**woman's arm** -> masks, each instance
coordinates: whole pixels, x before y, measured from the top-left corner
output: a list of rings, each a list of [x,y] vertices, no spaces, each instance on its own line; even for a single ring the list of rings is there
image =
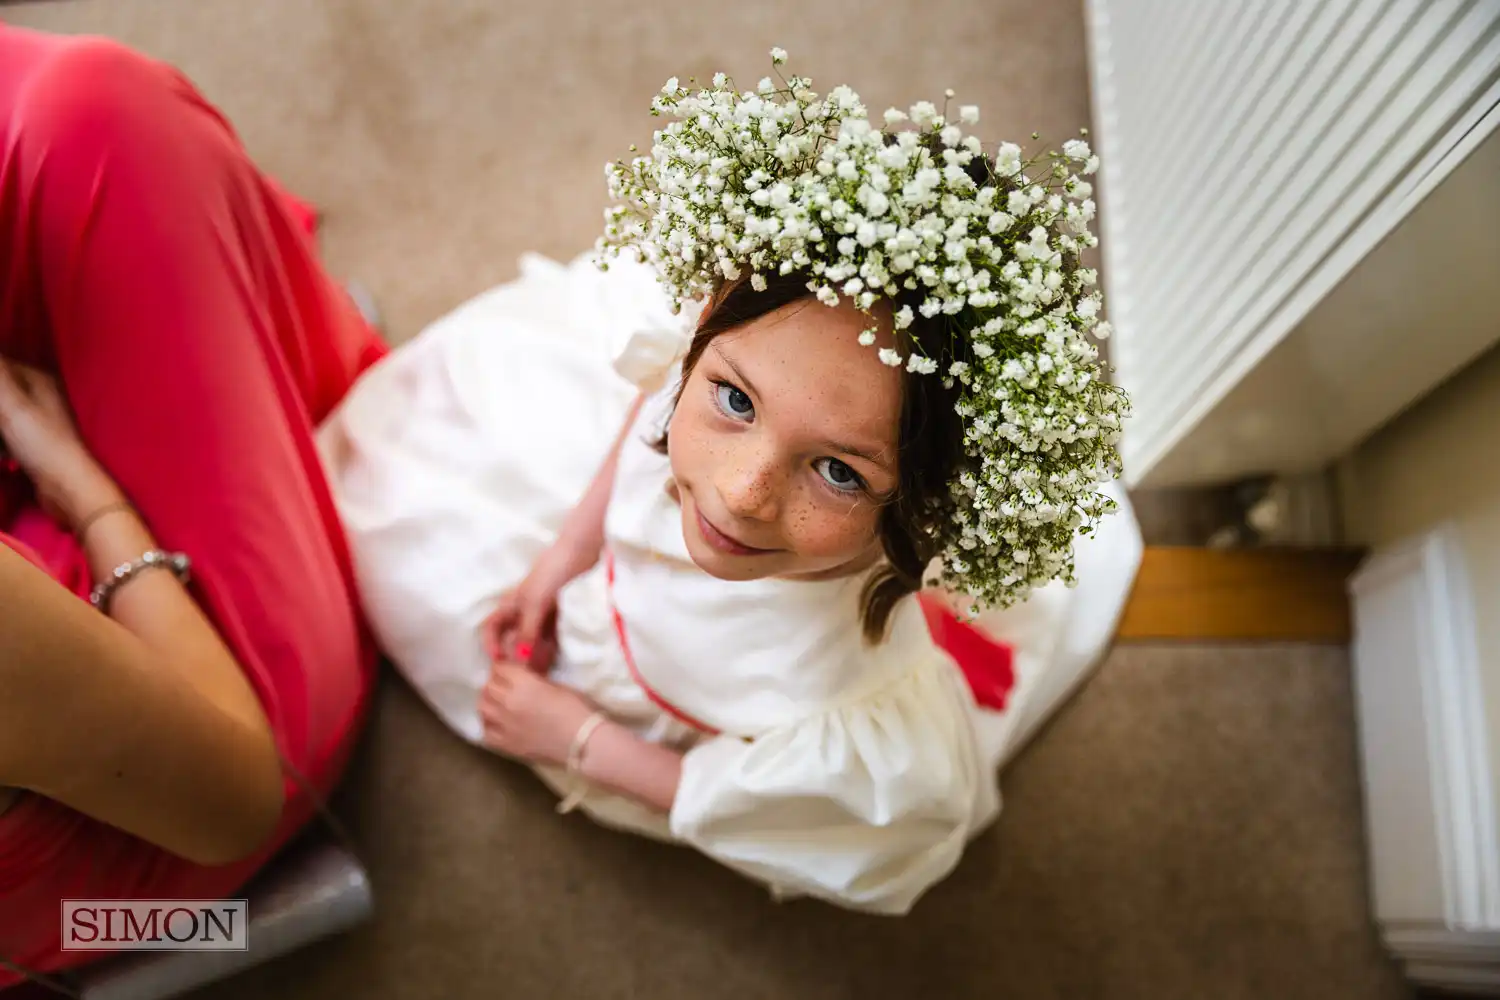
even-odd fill
[[[0,605],[20,613],[6,614],[0,639],[0,784],[34,791],[200,864],[223,865],[255,851],[272,831],[281,813],[283,784],[273,736],[234,663],[176,580],[163,569],[142,574],[119,589],[115,608],[141,635],[91,609],[4,545],[0,547]],[[108,541],[101,531],[100,552],[129,547],[128,538],[149,544],[149,536],[130,515],[110,515],[118,521]]]
[[[107,618],[69,593],[4,545],[0,548],[0,784],[34,791],[199,863],[224,864],[254,852],[274,830],[284,802],[279,758],[270,726],[238,665],[180,583],[165,569],[148,569],[116,588]],[[83,446],[60,388],[49,375],[0,360],[0,441],[28,474],[44,507],[82,534],[95,579],[157,547],[156,540],[128,506],[119,487]]]
[[[158,570],[143,573],[117,588],[108,605],[107,614],[159,657],[160,669],[173,673],[179,681],[195,689],[210,703],[251,729],[264,729],[269,739],[268,723],[258,699],[245,674],[202,611],[171,572]],[[131,562],[159,545],[133,509],[113,510],[92,522],[83,540],[93,579],[104,580],[118,566]],[[88,509],[99,510],[123,500],[113,489],[94,500]]]

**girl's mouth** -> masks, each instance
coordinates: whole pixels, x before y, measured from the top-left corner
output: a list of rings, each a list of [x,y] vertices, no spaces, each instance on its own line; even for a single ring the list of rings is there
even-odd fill
[[[699,532],[705,542],[715,549],[725,554],[739,556],[753,556],[767,554],[778,550],[753,547],[743,543],[714,526],[699,509],[695,512]]]

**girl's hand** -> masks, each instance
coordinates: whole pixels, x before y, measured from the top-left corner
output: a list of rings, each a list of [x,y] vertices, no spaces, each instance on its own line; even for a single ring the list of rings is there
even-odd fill
[[[486,747],[520,759],[543,763],[564,764],[575,735],[595,710],[580,694],[545,679],[521,664],[499,661],[492,669],[490,679],[480,696],[480,712],[483,723],[483,742]]]
[[[68,404],[56,381],[41,371],[0,358],[0,449],[14,459],[34,484],[43,510],[72,528],[92,511],[123,499],[120,489],[84,446],[74,424]]]
[[[565,585],[592,565],[598,556],[597,551],[590,553],[565,535],[545,551],[519,586],[501,595],[496,609],[481,626],[481,639],[490,662],[513,661],[525,664],[543,675],[552,667],[557,651],[556,623],[558,594]]]

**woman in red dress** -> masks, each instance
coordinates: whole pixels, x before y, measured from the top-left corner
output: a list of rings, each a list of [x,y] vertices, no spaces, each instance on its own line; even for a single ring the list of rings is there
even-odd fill
[[[0,957],[33,970],[55,970],[100,956],[60,950],[60,898],[213,898],[231,895],[312,816],[303,777],[318,795],[336,784],[366,712],[376,655],[360,620],[349,557],[313,442],[312,430],[384,348],[319,262],[294,204],[256,170],[226,121],[174,70],[101,38],[61,38],[0,25]],[[92,607],[86,598],[120,566],[135,567]],[[0,989],[18,980],[0,963]]]

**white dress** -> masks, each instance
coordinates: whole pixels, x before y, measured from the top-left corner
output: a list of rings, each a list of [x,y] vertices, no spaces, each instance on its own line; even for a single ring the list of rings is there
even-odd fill
[[[499,593],[519,583],[590,482],[640,391],[651,393],[622,448],[606,519],[606,558],[560,594],[557,681],[575,688],[643,738],[684,750],[682,779],[669,816],[600,789],[575,787],[559,767],[535,766],[538,776],[601,823],[689,845],[768,886],[778,898],[809,896],[871,912],[901,914],[955,866],[965,846],[1000,810],[995,770],[1048,712],[1031,693],[1055,704],[1092,664],[1107,640],[1140,552],[1134,528],[1108,547],[1108,596],[1094,603],[1090,642],[1066,641],[1080,591],[1049,587],[1021,609],[986,621],[990,631],[1017,644],[1017,685],[1004,713],[979,708],[953,661],[933,643],[915,598],[900,603],[887,641],[872,648],[861,639],[858,578],[817,582],[716,580],[693,565],[683,541],[679,510],[667,491],[669,461],[645,443],[661,425],[688,336],[687,317],[673,317],[650,271],[625,260],[600,273],[585,256],[567,265],[528,255],[517,280],[469,301],[366,373],[319,431],[320,448],[349,537],[366,612],[385,651],[423,699],[464,739],[479,743],[478,695],[489,673],[477,632]]]

